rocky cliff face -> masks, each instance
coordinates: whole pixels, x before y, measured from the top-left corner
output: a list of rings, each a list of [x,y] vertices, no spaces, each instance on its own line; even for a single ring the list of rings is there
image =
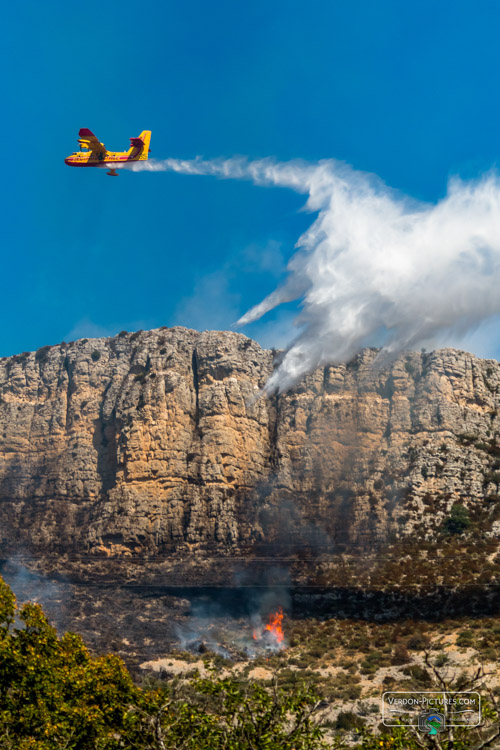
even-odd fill
[[[133,561],[199,560],[205,554],[245,558],[274,551],[293,555],[328,554],[404,539],[437,539],[454,503],[466,505],[477,530],[494,545],[499,533],[500,433],[500,364],[454,350],[406,354],[383,370],[374,363],[377,351],[367,350],[350,364],[319,369],[292,391],[269,400],[258,395],[273,367],[273,354],[241,334],[171,328],[63,344],[0,360],[0,556],[20,554],[55,560],[54,567],[66,572],[74,559],[115,562],[127,561],[119,575],[132,575]]]

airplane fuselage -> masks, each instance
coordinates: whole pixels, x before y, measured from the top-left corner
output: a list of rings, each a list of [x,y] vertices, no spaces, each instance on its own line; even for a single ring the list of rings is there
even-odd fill
[[[137,161],[142,149],[135,149],[135,153],[121,152],[100,152],[90,151],[74,152],[64,160],[66,165],[78,167],[94,167],[105,166],[112,163],[125,163],[129,161]]]

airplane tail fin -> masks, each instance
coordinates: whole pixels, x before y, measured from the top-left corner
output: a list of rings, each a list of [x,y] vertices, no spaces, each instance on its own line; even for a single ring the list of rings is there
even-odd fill
[[[147,160],[148,158],[151,135],[151,131],[146,130],[141,132],[140,136],[135,138],[130,138],[131,146],[127,154],[134,160]]]

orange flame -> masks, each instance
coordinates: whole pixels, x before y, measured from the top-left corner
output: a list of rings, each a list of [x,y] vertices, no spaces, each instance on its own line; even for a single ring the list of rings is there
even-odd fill
[[[265,629],[271,632],[275,637],[278,643],[282,642],[284,638],[284,634],[282,626],[283,616],[284,616],[282,607],[278,607],[278,611],[276,613],[269,615],[269,623],[267,624]]]
[[[269,621],[264,630],[270,632],[274,637],[278,644],[284,640],[284,634],[282,624],[284,614],[281,605],[276,612],[269,615]],[[263,633],[256,630],[253,631],[253,640],[261,640]]]

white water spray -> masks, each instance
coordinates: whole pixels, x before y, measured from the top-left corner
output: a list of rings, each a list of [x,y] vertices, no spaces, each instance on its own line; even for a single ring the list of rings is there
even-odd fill
[[[332,160],[311,164],[299,162],[277,163],[270,160],[249,161],[237,159],[207,161],[167,159],[163,161],[138,162],[128,167],[135,171],[172,171],[196,175],[212,175],[220,178],[249,179],[256,184],[286,187],[308,195],[306,209],[317,214],[311,226],[298,240],[296,253],[290,261],[286,281],[237,322],[242,325],[252,322],[282,303],[299,299],[303,308],[296,321],[301,331],[266,384],[265,391],[271,393],[288,389],[316,367],[348,361],[366,346],[382,345],[381,356],[392,357],[404,349],[443,340],[447,336],[463,336],[484,320],[500,313],[500,178],[492,172],[478,181],[450,180],[446,197],[436,204],[419,203],[392,191],[374,176],[359,172]]]

